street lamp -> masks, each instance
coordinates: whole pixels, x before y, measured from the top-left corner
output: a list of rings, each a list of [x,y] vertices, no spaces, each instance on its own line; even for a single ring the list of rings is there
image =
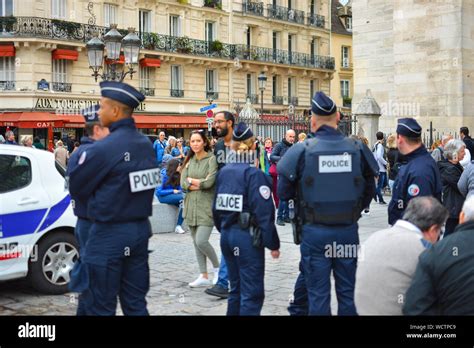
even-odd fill
[[[266,86],[267,78],[263,71],[262,71],[258,77],[259,87],[261,94],[261,117],[263,117],[263,97]]]
[[[133,65],[138,63],[139,52],[141,46],[141,42],[137,34],[135,33],[134,28],[129,28],[129,33],[123,38],[117,29],[117,25],[113,24],[110,30],[103,36],[103,41],[98,38],[98,33],[95,33],[93,38],[87,42],[86,46],[88,54],[89,64],[96,82],[99,76],[104,80],[122,81],[128,73],[132,79],[135,72]],[[116,67],[117,63],[120,58],[120,53],[123,46],[125,63],[128,67],[128,71],[117,72]],[[106,51],[106,58],[111,62],[109,72],[101,74],[98,72],[103,69],[104,51],[104,47]]]

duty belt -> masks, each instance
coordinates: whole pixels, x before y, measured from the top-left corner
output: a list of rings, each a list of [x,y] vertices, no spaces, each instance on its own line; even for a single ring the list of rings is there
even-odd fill
[[[304,224],[313,224],[336,225],[347,225],[355,223],[357,220],[356,214],[348,213],[343,213],[325,214],[319,213],[312,209],[304,209]]]

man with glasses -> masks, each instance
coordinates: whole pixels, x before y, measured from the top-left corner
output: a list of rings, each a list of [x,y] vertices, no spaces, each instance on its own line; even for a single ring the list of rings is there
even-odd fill
[[[168,145],[168,144],[165,139],[165,132],[161,131],[159,134],[159,138],[154,142],[153,147],[156,154],[156,157],[159,165],[162,166],[162,160],[165,153],[165,150]]]

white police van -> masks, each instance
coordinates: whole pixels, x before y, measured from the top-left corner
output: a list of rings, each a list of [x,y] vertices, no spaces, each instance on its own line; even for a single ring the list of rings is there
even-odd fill
[[[74,228],[76,224],[76,218],[73,213],[68,192],[65,188],[65,170],[56,162],[53,154],[47,151],[15,145],[0,145],[0,281],[28,277],[33,287],[39,291],[51,294],[60,294],[68,291],[69,275],[74,263],[78,257],[78,245],[74,235]]]

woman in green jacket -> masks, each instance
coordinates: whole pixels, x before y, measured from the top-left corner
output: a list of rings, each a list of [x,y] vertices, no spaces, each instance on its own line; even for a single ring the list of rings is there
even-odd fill
[[[200,271],[200,275],[196,280],[189,284],[190,287],[204,287],[212,285],[208,277],[207,268],[207,258],[209,258],[214,268],[214,284],[218,277],[219,262],[215,251],[209,241],[213,226],[212,207],[214,196],[214,191],[215,179],[217,171],[217,161],[211,150],[209,141],[205,136],[203,131],[194,131],[191,133],[190,144],[191,148],[184,162],[181,177],[181,187],[187,191],[184,201],[184,218],[191,231],[197,259]]]

